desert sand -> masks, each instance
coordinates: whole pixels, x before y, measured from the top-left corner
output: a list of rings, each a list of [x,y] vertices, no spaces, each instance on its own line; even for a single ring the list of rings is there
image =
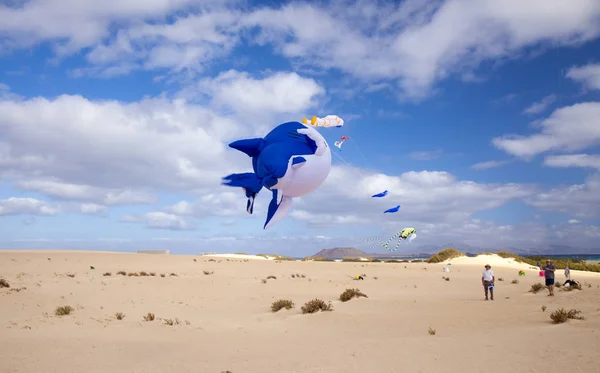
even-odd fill
[[[0,251],[0,276],[10,283],[11,288],[0,288],[0,372],[87,372],[142,372],[249,373],[320,372],[369,373],[402,372],[545,372],[600,372],[598,357],[600,342],[600,274],[572,271],[572,277],[584,284],[582,291],[556,291],[556,297],[548,297],[545,290],[536,294],[528,292],[532,284],[541,280],[530,266],[494,256],[451,259],[451,273],[442,272],[448,264],[401,263],[282,262],[273,260],[249,260],[244,256],[219,257],[64,251]],[[497,278],[496,301],[484,301],[480,279],[484,263],[491,263]],[[579,309],[586,320],[571,320],[562,324],[551,324],[550,313],[560,307]],[[333,311],[302,315],[299,307],[315,297],[332,302]],[[357,288],[369,296],[340,303],[338,296],[347,288]],[[295,308],[274,313],[270,310],[271,303],[279,298],[295,301]],[[70,315],[54,316],[54,310],[63,304],[75,308]],[[129,272],[156,272],[156,276],[119,276],[117,271]],[[156,314],[155,321],[143,321],[148,312]],[[365,281],[354,281],[351,276],[365,274]],[[180,320],[180,324],[166,325],[164,319]],[[122,321],[115,318],[117,311],[126,314]],[[526,277],[517,277],[520,268],[526,270]],[[557,279],[563,283],[564,274],[559,269]],[[435,329],[435,336],[428,333],[429,328]],[[261,281],[271,275],[277,278]]]

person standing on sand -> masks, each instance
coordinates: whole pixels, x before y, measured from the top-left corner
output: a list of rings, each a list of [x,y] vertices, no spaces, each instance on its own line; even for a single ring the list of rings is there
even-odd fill
[[[554,296],[554,292],[555,272],[556,268],[549,259],[547,261],[546,259],[546,264],[543,268],[545,277],[545,283],[549,290],[549,295],[547,296]]]
[[[482,273],[482,284],[484,288],[485,296],[485,300],[488,300],[488,289],[491,296],[491,300],[494,300],[494,292],[493,287],[495,280],[494,273],[491,269],[491,267],[489,264],[485,264],[485,269]]]

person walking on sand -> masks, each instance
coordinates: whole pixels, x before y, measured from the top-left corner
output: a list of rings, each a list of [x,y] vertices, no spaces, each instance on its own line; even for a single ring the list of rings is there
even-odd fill
[[[494,290],[493,290],[495,279],[494,273],[491,269],[491,267],[489,264],[485,264],[485,269],[482,273],[482,284],[484,288],[485,296],[485,300],[488,300],[488,289],[491,296],[491,300],[494,300]]]
[[[543,267],[545,279],[545,283],[548,288],[549,292],[549,296],[554,296],[554,292],[555,272],[556,268],[549,259],[547,260],[546,261],[546,265]]]

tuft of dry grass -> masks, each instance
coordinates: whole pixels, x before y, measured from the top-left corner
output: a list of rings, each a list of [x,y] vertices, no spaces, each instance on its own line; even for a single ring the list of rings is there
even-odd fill
[[[582,320],[586,319],[582,316],[580,316],[581,311],[573,309],[572,309],[568,311],[564,308],[560,308],[550,314],[550,317],[553,322],[554,323],[558,324],[559,323],[563,323],[570,319]]]
[[[301,310],[303,314],[310,313],[314,313],[320,311],[333,311],[333,307],[331,304],[331,302],[327,303],[320,299],[314,299],[310,301],[309,301],[302,306]]]
[[[266,284],[267,283],[267,279],[263,279],[260,281],[264,284]]]
[[[113,274],[110,272],[106,272],[102,275],[105,276],[110,276]]]
[[[436,335],[436,330],[430,327],[429,326],[428,333],[431,335]]]
[[[559,282],[556,282],[555,285],[556,288],[561,288],[562,286],[563,285]]]
[[[542,312],[545,312],[547,308],[545,305],[542,305],[541,308]]]
[[[179,276],[175,273],[170,273],[170,276],[177,277]]]
[[[446,281],[450,281],[450,278],[445,276],[441,277]]]
[[[500,277],[499,276],[498,281],[502,281],[500,282],[504,281],[504,278]]]
[[[163,319],[164,324],[170,326],[177,325],[181,324],[181,321],[177,318],[173,319]]]
[[[66,305],[68,306],[60,306],[55,309],[55,314],[56,316],[60,316],[69,315],[74,309],[70,306]]]
[[[131,276],[135,276],[135,277],[139,276],[139,273],[135,272],[129,272],[127,275],[131,277]]]
[[[155,319],[155,314],[153,313],[149,313],[145,316],[143,316],[144,321],[154,321]]]
[[[10,285],[7,280],[3,279],[0,279],[0,288],[10,288]]]
[[[74,278],[76,276],[74,275],[76,274],[68,273],[65,275],[71,278]]]
[[[536,283],[532,285],[531,284],[531,289],[528,291],[535,294],[544,289],[545,287],[546,286],[540,283]]]
[[[126,276],[128,274],[124,271],[118,271],[117,274],[118,275]]]
[[[156,276],[156,273],[155,272],[151,272],[150,271],[149,276]]]
[[[149,276],[149,274],[147,272],[143,271],[141,271],[140,274],[140,276]]]
[[[271,312],[276,312],[284,308],[287,310],[289,310],[295,307],[294,301],[281,299],[272,303],[271,308]]]
[[[121,319],[125,318],[125,314],[121,312],[118,312],[114,314],[114,317],[118,320],[123,320]]]
[[[510,282],[513,284],[519,284],[519,280],[517,279],[515,279]]]
[[[159,275],[161,276],[159,277],[163,277],[163,279],[166,275],[164,273]]]
[[[277,279],[277,277],[272,275],[270,275],[266,278],[269,279]]]
[[[203,271],[204,275],[210,275],[214,274],[214,271]]]
[[[17,292],[17,293],[27,289],[26,287],[23,287],[19,288],[13,288],[9,290],[12,292]]]
[[[346,302],[354,298],[358,298],[363,297],[368,298],[368,296],[360,291],[359,289],[347,289],[339,295],[339,301]]]

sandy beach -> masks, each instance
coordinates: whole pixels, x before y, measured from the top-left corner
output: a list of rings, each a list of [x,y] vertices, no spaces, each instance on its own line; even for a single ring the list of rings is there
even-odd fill
[[[545,290],[535,294],[529,292],[531,285],[542,280],[530,266],[494,256],[452,259],[449,274],[442,271],[448,264],[303,262],[250,259],[244,256],[196,256],[64,251],[0,251],[0,277],[9,282],[11,288],[0,288],[0,372],[107,372],[195,372],[210,373],[359,372],[363,373],[406,372],[598,372],[598,347],[600,343],[600,274],[572,271],[572,277],[584,284],[582,291],[556,291],[556,297],[548,297]],[[497,278],[496,301],[484,301],[480,278],[485,263],[490,263]],[[585,319],[552,324],[549,314],[560,307],[580,310]],[[334,311],[303,314],[299,308],[314,297],[331,302]],[[339,296],[346,288],[358,288],[369,297],[340,302]],[[271,303],[279,299],[293,300],[295,308],[271,312]],[[69,315],[55,316],[55,308],[69,305],[74,309]],[[154,276],[120,276],[118,271],[155,273]],[[351,276],[365,274],[365,281],[354,281]],[[143,320],[148,313],[155,313],[155,321]],[[563,283],[564,274],[559,269],[557,279]],[[121,321],[114,316],[119,311],[125,315]],[[518,277],[519,268],[526,271],[526,276]]]

